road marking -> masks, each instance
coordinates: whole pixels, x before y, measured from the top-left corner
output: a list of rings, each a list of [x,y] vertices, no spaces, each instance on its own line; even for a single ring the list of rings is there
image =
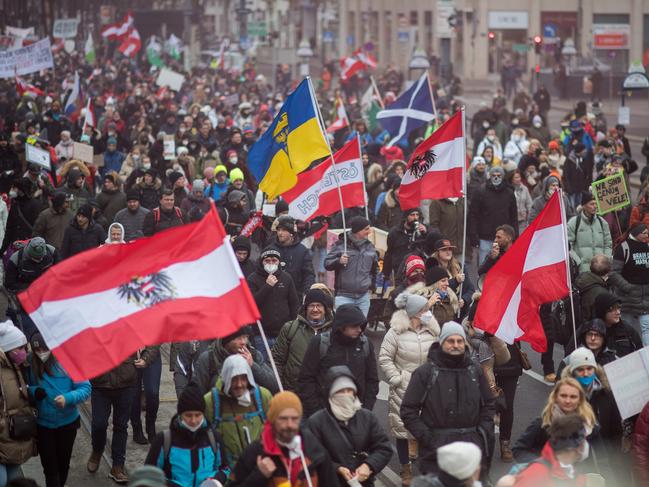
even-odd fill
[[[523,370],[523,373],[535,380],[542,383],[547,386],[552,387],[554,386],[554,384],[546,381],[545,380],[543,376],[531,370]]]

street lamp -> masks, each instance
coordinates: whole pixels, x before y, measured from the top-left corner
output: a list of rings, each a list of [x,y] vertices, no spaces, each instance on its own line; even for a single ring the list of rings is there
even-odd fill
[[[312,49],[308,40],[304,39],[299,43],[297,51],[297,56],[301,59],[300,70],[300,77],[305,77],[309,75],[309,64],[310,58],[312,58],[314,54]]]
[[[430,63],[427,55],[425,51],[421,48],[416,48],[413,53],[410,60],[409,65],[409,76],[410,78],[413,70],[422,70],[422,73],[430,68]]]

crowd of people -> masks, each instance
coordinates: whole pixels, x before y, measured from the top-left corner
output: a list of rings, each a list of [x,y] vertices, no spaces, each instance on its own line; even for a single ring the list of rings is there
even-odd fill
[[[329,136],[334,149],[358,135],[362,144],[368,207],[345,209],[345,229],[340,213],[305,223],[289,216],[286,201],[265,199],[247,164],[248,151],[272,121],[294,83],[284,69],[278,70],[277,90],[249,64],[241,74],[199,67],[188,73],[180,92],[158,88],[149,67],[100,51],[99,62],[89,66],[78,54],[56,53],[56,69],[29,77],[46,95],[17,94],[13,81],[0,80],[0,230],[2,238],[4,322],[0,323],[0,380],[4,413],[0,431],[0,487],[12,483],[26,460],[39,454],[47,487],[65,486],[80,418],[78,406],[90,398],[92,450],[86,464],[89,473],[97,473],[106,447],[109,418],[112,414],[111,478],[119,484],[195,486],[203,485],[370,486],[396,453],[402,486],[493,485],[489,470],[494,459],[513,464],[510,474],[497,481],[501,486],[582,485],[585,473],[600,473],[612,486],[649,481],[649,404],[639,416],[622,420],[602,366],[649,345],[649,165],[642,170],[640,191],[632,206],[600,216],[590,188],[591,182],[620,172],[626,180],[637,169],[623,125],[609,128],[598,104],[578,102],[557,128],[548,125],[551,95],[542,86],[532,95],[499,91],[473,115],[466,139],[473,147],[464,197],[422,202],[417,208],[401,208],[399,193],[408,158],[430,127],[414,130],[405,141],[389,148],[387,132],[363,119],[354,89],[343,87],[353,125]],[[214,203],[261,315],[264,338],[252,324],[220,339],[171,344],[170,366],[177,397],[177,413],[161,431],[157,422],[162,368],[160,345],[140,349],[116,368],[87,382],[72,382],[15,296],[59,262],[101,245],[120,245],[202,219]],[[574,322],[569,300],[545,304],[539,308],[549,347],[542,357],[544,380],[553,385],[546,404],[519,438],[512,438],[516,390],[523,370],[530,367],[526,352],[472,326],[485,276],[560,188],[564,197],[576,308]],[[85,113],[64,111],[76,71],[81,75],[83,94],[93,99],[96,125],[88,124]],[[129,473],[125,468],[130,424],[132,441],[150,448],[143,468]],[[376,83],[389,103],[402,88],[403,77],[389,69]],[[459,109],[459,101],[436,89],[438,123]],[[375,407],[381,377],[388,384],[387,430]],[[377,351],[365,332],[370,320],[380,320],[387,330]],[[50,168],[26,160],[26,144],[49,152]],[[325,115],[331,111],[335,93],[322,84],[317,90]],[[370,237],[373,226],[387,232],[387,249],[379,253]],[[92,146],[93,163],[75,158],[74,142]],[[326,229],[343,229],[338,240],[328,247]],[[241,231],[255,215],[263,221],[252,233]],[[554,345],[563,347],[565,358],[557,365],[553,358]],[[372,307],[380,291],[381,314]],[[164,148],[171,135],[175,153]]]

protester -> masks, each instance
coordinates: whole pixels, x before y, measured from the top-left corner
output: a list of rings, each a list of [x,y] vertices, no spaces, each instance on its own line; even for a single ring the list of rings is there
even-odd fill
[[[403,211],[403,220],[397,225],[391,228],[387,237],[387,247],[383,261],[383,267],[382,271],[386,279],[392,279],[391,274],[399,269],[400,265],[405,257],[414,247],[415,242],[425,237],[426,233],[426,227],[421,223],[422,217],[421,211],[418,207]]]
[[[594,316],[604,321],[606,328],[606,346],[615,353],[616,356],[622,357],[642,348],[642,341],[638,332],[629,324],[622,319],[621,300],[615,296],[609,293],[602,293],[595,298],[594,309]]]
[[[104,230],[93,218],[93,212],[92,208],[89,204],[85,204],[77,210],[75,217],[71,220],[64,233],[63,241],[61,245],[61,257],[65,259],[82,252],[102,245],[106,239],[106,234]]]
[[[438,475],[429,474],[415,478],[411,487],[458,487],[462,486],[469,487],[475,486],[479,482],[481,470],[482,451],[475,444],[461,441],[456,441],[438,448],[436,453],[439,466],[439,471]]]
[[[569,220],[567,225],[568,237],[568,242],[570,246],[570,255],[579,267],[580,272],[589,270],[590,262],[594,255],[598,254],[602,254],[608,257],[612,257],[612,243],[611,234],[608,223],[600,216],[596,214],[597,210],[597,204],[592,194],[588,193],[582,197],[581,208],[581,212]]]
[[[299,297],[303,297],[315,281],[312,252],[300,242],[300,238],[297,231],[296,222],[293,218],[287,215],[283,215],[277,218],[276,234],[275,238],[271,240],[280,252],[280,259],[284,266],[284,271],[288,272],[291,276]]]
[[[585,272],[580,272],[576,279],[574,284],[580,295],[580,300],[581,306],[580,313],[582,320],[591,320],[594,316],[594,307],[595,299],[601,294],[609,291],[609,277],[611,269],[611,260],[606,256],[602,254],[596,254],[591,258],[589,271]]]
[[[52,245],[48,245],[42,237],[34,237],[22,248],[12,254],[6,264],[5,276],[5,280],[4,284],[7,290],[15,293],[27,289],[35,280],[46,272],[51,267],[60,261],[60,257],[57,251]]]
[[[179,207],[175,205],[175,197],[173,191],[166,189],[161,193],[158,207],[154,208],[145,216],[143,224],[143,230],[144,236],[151,236],[161,231],[185,224],[185,217]]]
[[[128,242],[144,236],[143,230],[144,220],[149,211],[141,205],[141,198],[140,194],[136,189],[132,188],[126,193],[127,206],[116,213],[114,221],[122,225],[124,229],[124,240]]]
[[[65,230],[69,224],[74,215],[70,209],[65,193],[61,192],[56,192],[53,197],[51,206],[41,211],[34,224],[32,235],[34,237],[42,237],[48,244],[52,245],[55,249],[60,250],[63,241]]]
[[[121,183],[119,177],[116,173],[109,173],[104,176],[104,182],[102,190],[98,195],[96,200],[100,210],[109,222],[112,222],[118,212],[127,206],[127,198],[120,188]]]

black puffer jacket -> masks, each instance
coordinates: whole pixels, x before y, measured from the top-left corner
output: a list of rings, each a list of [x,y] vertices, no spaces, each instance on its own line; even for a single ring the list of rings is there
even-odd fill
[[[287,272],[279,270],[274,274],[279,281],[273,286],[267,284],[268,273],[264,270],[262,261],[260,258],[256,271],[247,277],[247,281],[256,303],[262,316],[261,321],[267,335],[274,337],[278,336],[283,324],[296,318],[299,305],[298,298],[293,280]]]
[[[299,237],[296,236],[290,244],[286,245],[281,245],[275,237],[271,240],[270,244],[274,244],[280,252],[282,262],[285,264],[284,270],[290,274],[293,280],[296,290],[299,295],[304,295],[315,281],[315,275],[313,265],[313,257],[311,251],[304,246],[300,241]]]
[[[493,240],[497,227],[504,224],[509,224],[517,233],[518,225],[518,213],[516,201],[513,189],[504,182],[496,188],[490,181],[487,181],[484,187],[480,188],[472,198],[469,214],[468,231],[468,236],[473,246],[477,245],[479,240]]]
[[[359,338],[353,339],[342,334],[343,327],[361,323],[364,331],[367,322],[361,311],[354,305],[347,304],[339,307],[334,318],[331,331],[312,337],[304,356],[309,359],[304,361],[298,379],[297,392],[303,404],[305,418],[311,415],[318,410],[326,407],[328,400],[328,390],[326,386],[325,374],[332,366],[347,365],[352,372],[358,385],[358,397],[365,408],[372,410],[376,401],[379,388],[378,372],[376,359],[371,341],[362,334]],[[329,346],[320,348],[324,336],[325,343],[329,340]]]
[[[85,230],[78,225],[76,218],[73,218],[65,231],[61,251],[61,258],[67,258],[87,250],[98,247],[104,243],[106,239],[106,234],[103,228],[92,219]]]
[[[483,453],[482,466],[487,473],[493,449],[494,435],[493,417],[495,413],[494,399],[490,391],[487,380],[478,364],[472,361],[468,349],[463,356],[456,358],[442,352],[441,345],[434,343],[428,351],[429,362],[417,368],[413,373],[402,402],[400,413],[405,426],[419,443],[420,453],[420,470],[424,473],[434,473],[438,472],[436,448],[455,441],[468,441],[474,443],[481,448]]]
[[[374,473],[381,472],[389,462],[393,453],[391,444],[389,439],[374,413],[365,409],[360,409],[346,424],[336,419],[329,408],[318,410],[307,422],[307,426],[328,452],[336,470],[340,467],[345,467],[354,472],[361,464],[366,463]],[[326,379],[328,390],[336,378],[346,376],[356,381],[348,366],[337,366],[329,369]],[[361,484],[366,487],[374,486],[374,474],[367,480]],[[346,482],[339,475],[338,482],[339,487],[347,487]]]
[[[178,206],[174,206],[172,210],[167,211],[159,207],[155,208],[145,215],[143,226],[143,234],[146,236],[151,236],[161,231],[185,224],[185,217]]]

